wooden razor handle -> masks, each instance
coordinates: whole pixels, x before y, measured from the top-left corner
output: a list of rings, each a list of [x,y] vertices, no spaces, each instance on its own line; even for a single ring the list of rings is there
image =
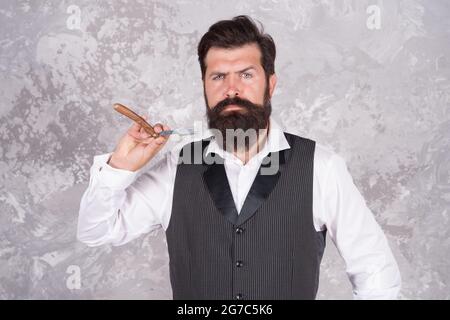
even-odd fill
[[[145,131],[153,137],[159,137],[159,134],[155,132],[153,127],[148,123],[145,120],[145,119],[140,116],[127,107],[121,104],[117,103],[116,102],[113,106],[115,110],[131,119],[142,126]]]

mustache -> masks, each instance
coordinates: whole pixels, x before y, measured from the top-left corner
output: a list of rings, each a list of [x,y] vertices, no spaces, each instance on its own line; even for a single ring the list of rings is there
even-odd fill
[[[227,98],[223,100],[216,104],[216,105],[211,111],[215,113],[219,113],[223,111],[227,106],[231,105],[235,105],[243,107],[249,109],[253,109],[258,107],[262,107],[262,105],[255,104],[249,101],[250,100],[243,99],[239,97],[234,97],[232,98]]]

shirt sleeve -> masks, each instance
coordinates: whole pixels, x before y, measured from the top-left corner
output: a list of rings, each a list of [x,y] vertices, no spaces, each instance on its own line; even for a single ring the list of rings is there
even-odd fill
[[[353,286],[353,299],[396,299],[400,290],[401,280],[399,269],[383,232],[354,183],[343,158],[334,153],[330,158],[328,164],[324,194],[323,208],[325,223],[330,237],[335,244],[346,265],[346,272]]]
[[[122,245],[145,233],[150,232],[162,226],[166,229],[170,216],[172,195],[175,176],[171,155],[169,151],[158,161],[145,172],[139,171],[135,172],[113,168],[106,164],[112,153],[105,154],[94,157],[94,162],[90,170],[90,179],[89,184],[81,199],[78,219],[77,236],[78,240],[89,246],[97,246],[105,244]]]

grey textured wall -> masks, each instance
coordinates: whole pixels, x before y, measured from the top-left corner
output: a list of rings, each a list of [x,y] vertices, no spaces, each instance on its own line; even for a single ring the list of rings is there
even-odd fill
[[[112,110],[112,103],[118,101],[129,104],[155,121],[164,121],[173,127],[204,119],[204,104],[196,46],[202,34],[217,20],[246,13],[261,21],[277,43],[278,54],[276,65],[279,82],[273,102],[275,117],[288,131],[308,137],[331,147],[345,158],[356,183],[385,231],[402,272],[403,286],[401,297],[407,299],[450,299],[450,220],[450,2],[446,0],[421,0],[349,1],[345,0],[185,1],[3,1],[0,5],[0,176],[0,299],[50,299],[111,298],[170,299],[171,293],[168,276],[168,258],[163,231],[146,235],[124,246],[89,248],[77,242],[75,236],[79,202],[89,180],[89,170],[94,155],[112,151],[118,139],[131,123]],[[351,288],[344,271],[344,264],[333,245],[329,242],[322,266],[319,299],[351,298]]]

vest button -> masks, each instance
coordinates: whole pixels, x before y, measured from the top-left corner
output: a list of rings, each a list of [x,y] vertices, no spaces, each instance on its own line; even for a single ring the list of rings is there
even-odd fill
[[[238,293],[235,297],[236,300],[242,300],[243,299],[243,295],[240,293]]]
[[[243,261],[238,260],[237,262],[236,260],[236,267],[239,267],[237,268],[243,267]]]
[[[235,229],[235,233],[238,234],[242,234],[244,231],[244,229],[239,227]]]

